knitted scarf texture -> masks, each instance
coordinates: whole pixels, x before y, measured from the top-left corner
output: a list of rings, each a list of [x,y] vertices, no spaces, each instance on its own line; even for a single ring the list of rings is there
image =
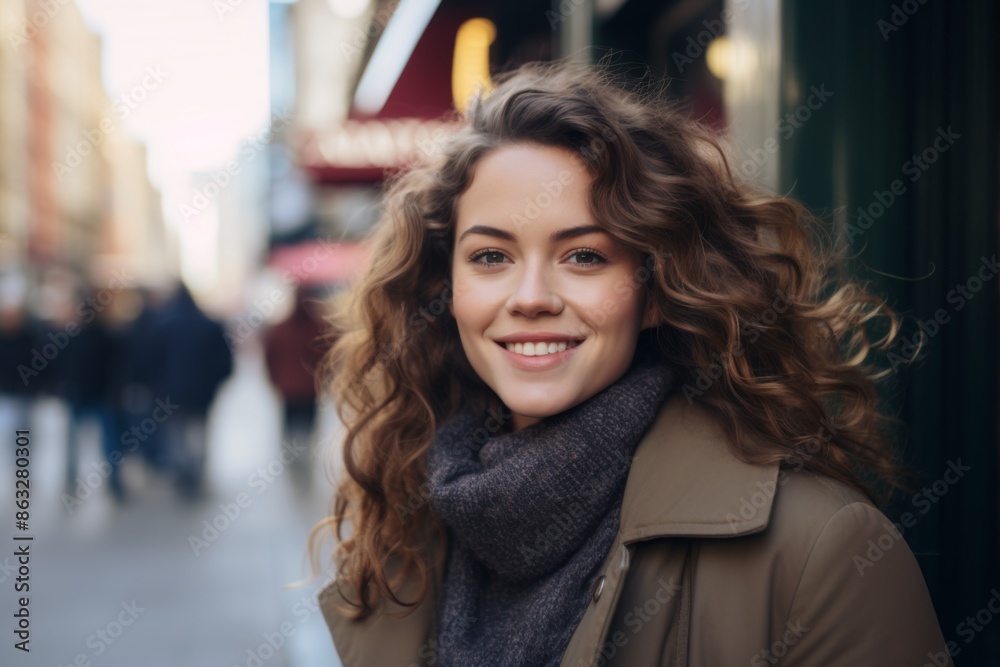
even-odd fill
[[[675,371],[661,362],[634,362],[622,377],[582,403],[515,432],[484,437],[487,417],[467,408],[441,425],[426,456],[430,506],[447,528],[448,550],[436,626],[436,666],[557,666],[575,630],[592,599],[593,586],[618,532],[623,492],[635,447],[652,423],[674,383]]]

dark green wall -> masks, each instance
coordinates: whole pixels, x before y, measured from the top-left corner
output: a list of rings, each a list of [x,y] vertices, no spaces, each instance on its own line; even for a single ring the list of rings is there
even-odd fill
[[[912,339],[918,322],[932,319],[940,308],[942,321],[916,363],[900,372],[883,390],[886,406],[904,420],[905,459],[922,475],[918,488],[931,491],[915,502],[912,495],[903,496],[889,509],[894,520],[909,510],[918,520],[904,535],[917,556],[931,590],[946,639],[956,643],[958,665],[997,665],[1000,654],[1000,614],[974,635],[958,625],[984,608],[998,579],[998,318],[1000,277],[993,272],[973,294],[982,257],[991,258],[998,253],[998,123],[1000,119],[997,34],[1000,15],[993,1],[949,2],[942,0],[816,2],[812,0],[788,0],[782,7],[783,54],[782,63],[783,114],[805,101],[792,93],[823,85],[834,94],[783,146],[779,190],[801,200],[826,218],[855,254],[854,270],[908,317],[903,335]],[[949,130],[960,136],[947,146],[941,138],[925,171],[911,160]],[[971,467],[953,484],[942,483],[948,462]],[[879,217],[859,220],[858,206],[878,212],[881,199],[888,203],[894,180],[897,192]],[[953,289],[968,284],[970,299]]]

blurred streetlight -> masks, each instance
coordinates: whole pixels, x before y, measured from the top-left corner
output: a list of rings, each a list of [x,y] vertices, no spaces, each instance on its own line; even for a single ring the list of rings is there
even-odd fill
[[[753,44],[745,40],[731,39],[725,36],[719,36],[710,43],[706,51],[705,56],[707,65],[712,74],[722,81],[732,77],[742,77],[758,68],[758,53]]]
[[[473,95],[481,88],[488,90],[492,88],[489,66],[489,49],[496,36],[496,26],[490,21],[483,18],[476,18],[464,22],[457,32],[455,45],[452,74],[452,88],[455,105],[459,110],[464,111]]]

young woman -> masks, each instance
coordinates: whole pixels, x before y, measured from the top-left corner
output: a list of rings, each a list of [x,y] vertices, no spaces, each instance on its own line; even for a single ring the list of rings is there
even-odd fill
[[[374,240],[373,260],[334,322],[341,335],[326,357],[329,383],[345,426],[344,472],[331,514],[311,535],[314,560],[324,534],[337,534],[336,581],[321,592],[322,608],[344,666],[477,665],[900,665],[951,665],[922,574],[900,531],[876,508],[883,491],[904,487],[905,473],[892,460],[885,417],[878,412],[871,352],[891,345],[899,318],[885,303],[839,271],[835,251],[818,242],[817,224],[797,202],[761,195],[735,177],[714,136],[651,92],[627,89],[601,67],[533,63],[498,78],[495,88],[471,105],[460,131],[392,180]],[[882,337],[868,333],[876,322],[889,323]]]

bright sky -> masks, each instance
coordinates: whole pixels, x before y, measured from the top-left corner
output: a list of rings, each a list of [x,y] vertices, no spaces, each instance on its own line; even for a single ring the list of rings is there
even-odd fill
[[[192,173],[218,170],[239,155],[240,148],[251,135],[258,135],[270,123],[268,11],[268,0],[75,0],[89,25],[102,36],[102,76],[112,105],[130,133],[147,146],[150,181],[161,191],[166,225],[175,230],[180,252],[180,272],[195,292],[216,294],[220,301],[239,293],[243,274],[249,270],[248,239],[262,231],[248,220],[224,237],[224,224],[216,201],[212,201],[192,224],[183,224],[178,215],[179,205],[191,202],[194,195]],[[219,282],[228,275],[228,284]]]
[[[76,0],[83,15],[104,40],[103,75],[106,89],[113,102],[142,84],[145,79],[148,91],[141,102],[135,102],[124,122],[131,132],[148,146],[150,153],[150,175],[155,185],[164,185],[191,171],[215,169],[235,155],[242,140],[266,126],[270,116],[268,82],[268,6],[266,0]],[[159,78],[149,78],[149,72],[159,72]]]

